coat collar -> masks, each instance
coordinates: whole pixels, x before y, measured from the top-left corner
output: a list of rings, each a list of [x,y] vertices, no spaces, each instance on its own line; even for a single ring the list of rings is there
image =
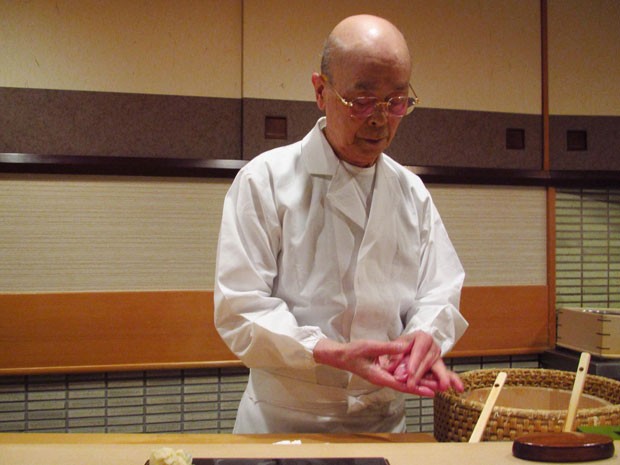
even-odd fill
[[[301,155],[308,172],[312,175],[332,176],[335,172],[339,164],[339,160],[331,147],[324,134],[323,130],[326,124],[326,118],[322,117],[317,122],[312,130],[306,135],[302,141]]]
[[[366,223],[366,213],[361,204],[356,200],[350,174],[344,169],[324,135],[322,130],[325,126],[325,117],[321,117],[302,141],[301,156],[308,171],[311,175],[325,176],[332,179],[327,195],[332,205],[360,227],[365,229]],[[369,222],[373,219],[373,223],[377,220],[377,216],[381,217],[391,211],[397,196],[395,183],[390,181],[390,177],[396,176],[394,169],[385,159],[385,155],[381,154],[376,165],[375,185]]]

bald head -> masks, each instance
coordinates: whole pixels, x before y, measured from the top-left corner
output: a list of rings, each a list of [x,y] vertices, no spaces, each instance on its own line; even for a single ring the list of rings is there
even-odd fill
[[[405,39],[401,32],[390,22],[380,17],[369,15],[356,15],[344,19],[335,27],[328,37],[324,47],[321,65],[321,72],[333,81],[336,67],[345,66],[352,60],[366,60],[370,62],[381,62],[386,66],[411,67],[411,60],[410,53]]]
[[[393,98],[409,96],[411,72],[411,59],[408,47],[402,33],[391,23],[385,19],[369,15],[358,15],[349,17],[340,22],[329,35],[324,48],[320,74],[315,72],[311,75],[318,107],[325,113],[324,134],[337,157],[354,166],[365,167],[374,165],[382,153],[390,144],[402,119],[399,115],[390,114],[389,107]],[[354,100],[358,106],[370,101],[361,99],[376,99],[374,104],[372,113],[365,116],[353,113]]]

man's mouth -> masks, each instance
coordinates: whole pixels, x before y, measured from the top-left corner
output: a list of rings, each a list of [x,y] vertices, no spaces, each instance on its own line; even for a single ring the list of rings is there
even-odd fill
[[[363,140],[368,143],[373,144],[377,144],[383,142],[385,139],[385,137],[362,137],[362,141]]]

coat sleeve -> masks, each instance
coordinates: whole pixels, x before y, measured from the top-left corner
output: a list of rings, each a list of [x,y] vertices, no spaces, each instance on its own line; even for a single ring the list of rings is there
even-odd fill
[[[278,274],[277,262],[282,232],[269,176],[254,176],[246,169],[240,171],[225,198],[217,252],[214,292],[215,304],[215,325],[220,335],[232,351],[247,367],[307,369],[316,366],[312,352],[318,340],[325,336],[317,326],[299,326],[285,301],[272,295],[272,290]]]
[[[421,247],[419,276],[414,304],[407,314],[405,333],[421,330],[431,334],[441,349],[442,355],[448,352],[463,334],[469,325],[459,311],[460,296],[465,273],[438,212],[429,195],[422,204],[422,209],[420,217],[420,237]]]

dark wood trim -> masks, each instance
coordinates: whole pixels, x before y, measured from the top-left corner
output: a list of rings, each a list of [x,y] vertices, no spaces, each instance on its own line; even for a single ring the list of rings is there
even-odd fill
[[[543,136],[543,164],[542,169],[548,171],[550,168],[550,149],[549,136],[550,132],[549,109],[549,82],[548,59],[548,15],[547,0],[540,0],[541,28],[541,100],[542,114]]]
[[[584,188],[616,188],[620,187],[620,171],[605,171],[583,170],[551,170],[549,173],[549,181],[547,184],[548,187],[561,187]]]
[[[548,317],[549,339],[553,345],[556,339],[556,303],[557,299],[556,290],[556,282],[557,278],[556,271],[556,188],[550,188],[546,190],[547,209],[546,213],[547,225],[547,229],[546,233],[547,237],[546,255],[547,271],[548,307]]]
[[[501,169],[489,168],[438,167],[426,167],[414,166],[410,169],[423,179],[425,183],[454,184],[511,185],[546,186],[549,180],[548,173],[538,170]]]
[[[64,174],[103,175],[142,176],[173,177],[196,177],[233,178],[237,172],[246,162],[241,160],[221,159],[138,157],[92,156],[46,155],[15,153],[0,153],[0,172],[19,173]]]
[[[427,183],[463,184],[482,185],[508,185],[554,187],[586,187],[595,188],[616,187],[620,186],[620,172],[608,171],[559,171],[504,169],[473,168],[431,167],[411,167],[412,171],[417,174]]]
[[[0,153],[0,172],[10,173],[61,174],[140,176],[216,178],[233,178],[248,161],[227,159],[169,158],[93,156],[43,155],[16,153]],[[413,166],[412,171],[417,174],[427,183],[487,185],[517,185],[524,186],[593,188],[616,187],[620,186],[620,171],[561,171],[473,168],[437,167]]]

